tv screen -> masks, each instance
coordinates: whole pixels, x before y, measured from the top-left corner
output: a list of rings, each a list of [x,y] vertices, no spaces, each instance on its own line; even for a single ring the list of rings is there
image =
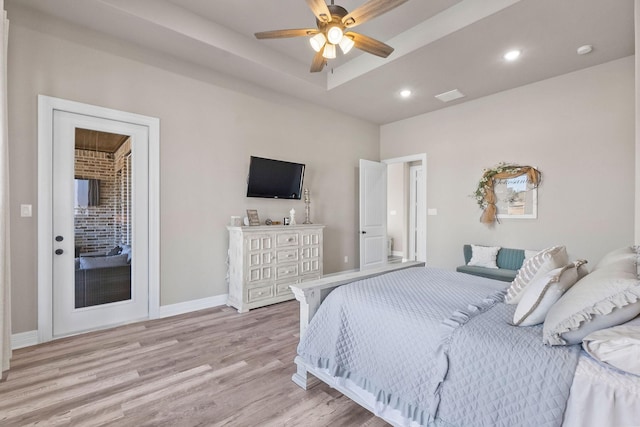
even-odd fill
[[[275,198],[282,199],[300,199],[301,197],[305,165],[296,163],[251,156],[248,180],[247,197]]]

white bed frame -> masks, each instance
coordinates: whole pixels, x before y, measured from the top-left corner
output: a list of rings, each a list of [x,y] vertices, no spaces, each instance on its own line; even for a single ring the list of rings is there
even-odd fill
[[[300,303],[300,337],[303,336],[311,320],[317,311],[325,297],[333,290],[342,285],[391,272],[414,267],[425,267],[425,262],[410,261],[408,262],[388,264],[380,268],[329,275],[317,280],[296,284],[290,286],[296,298]],[[375,402],[369,400],[343,383],[338,383],[335,378],[324,371],[306,364],[300,357],[296,357],[295,362],[297,366],[297,371],[291,378],[297,385],[306,390],[309,386],[310,374],[337,390],[367,409],[394,425],[398,425],[396,421],[378,413],[373,406]]]

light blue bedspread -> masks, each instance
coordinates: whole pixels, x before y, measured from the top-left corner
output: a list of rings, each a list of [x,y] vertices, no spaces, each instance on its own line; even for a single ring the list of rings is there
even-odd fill
[[[546,348],[542,343],[540,327],[515,327],[508,324],[516,307],[502,303],[505,283],[449,271],[427,268],[411,268],[343,286],[335,290],[327,297],[314,317],[298,347],[298,353],[308,364],[329,370],[332,375],[350,379],[376,396],[378,402],[400,410],[404,416],[423,425],[466,427],[471,426],[560,426],[579,353],[579,346]]]

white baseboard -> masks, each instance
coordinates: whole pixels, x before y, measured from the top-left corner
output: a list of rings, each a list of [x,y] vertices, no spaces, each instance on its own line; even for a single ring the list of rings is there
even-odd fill
[[[38,344],[38,331],[34,330],[20,333],[12,334],[11,339],[11,344],[12,350],[18,349]]]
[[[163,306],[160,306],[158,318],[163,318],[218,306],[226,304],[228,295],[224,294],[211,297]],[[20,333],[12,334],[11,339],[11,346],[13,350],[39,344],[38,335],[38,331],[34,330]]]
[[[199,310],[215,307],[226,304],[228,296],[227,294],[224,294],[215,296],[173,304],[162,306],[160,306],[158,316],[160,318],[183,314]]]
[[[404,256],[404,252],[402,251],[392,251],[392,256]]]

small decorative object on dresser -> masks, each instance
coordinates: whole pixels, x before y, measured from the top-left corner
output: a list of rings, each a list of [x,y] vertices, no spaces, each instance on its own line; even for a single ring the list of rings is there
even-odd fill
[[[229,293],[227,305],[237,308],[239,312],[245,312],[251,309],[295,298],[289,286],[291,285],[321,278],[323,273],[323,225],[314,225],[239,227],[227,227],[229,231]]]
[[[305,220],[303,224],[312,224],[311,220],[310,219],[310,193],[309,191],[306,187],[304,190],[305,216]]]
[[[295,209],[292,208],[289,212],[290,216],[289,218],[290,220],[289,225],[296,225],[295,213]]]
[[[247,209],[247,216],[249,220],[249,225],[252,226],[259,226],[260,224],[259,218],[257,210]]]

